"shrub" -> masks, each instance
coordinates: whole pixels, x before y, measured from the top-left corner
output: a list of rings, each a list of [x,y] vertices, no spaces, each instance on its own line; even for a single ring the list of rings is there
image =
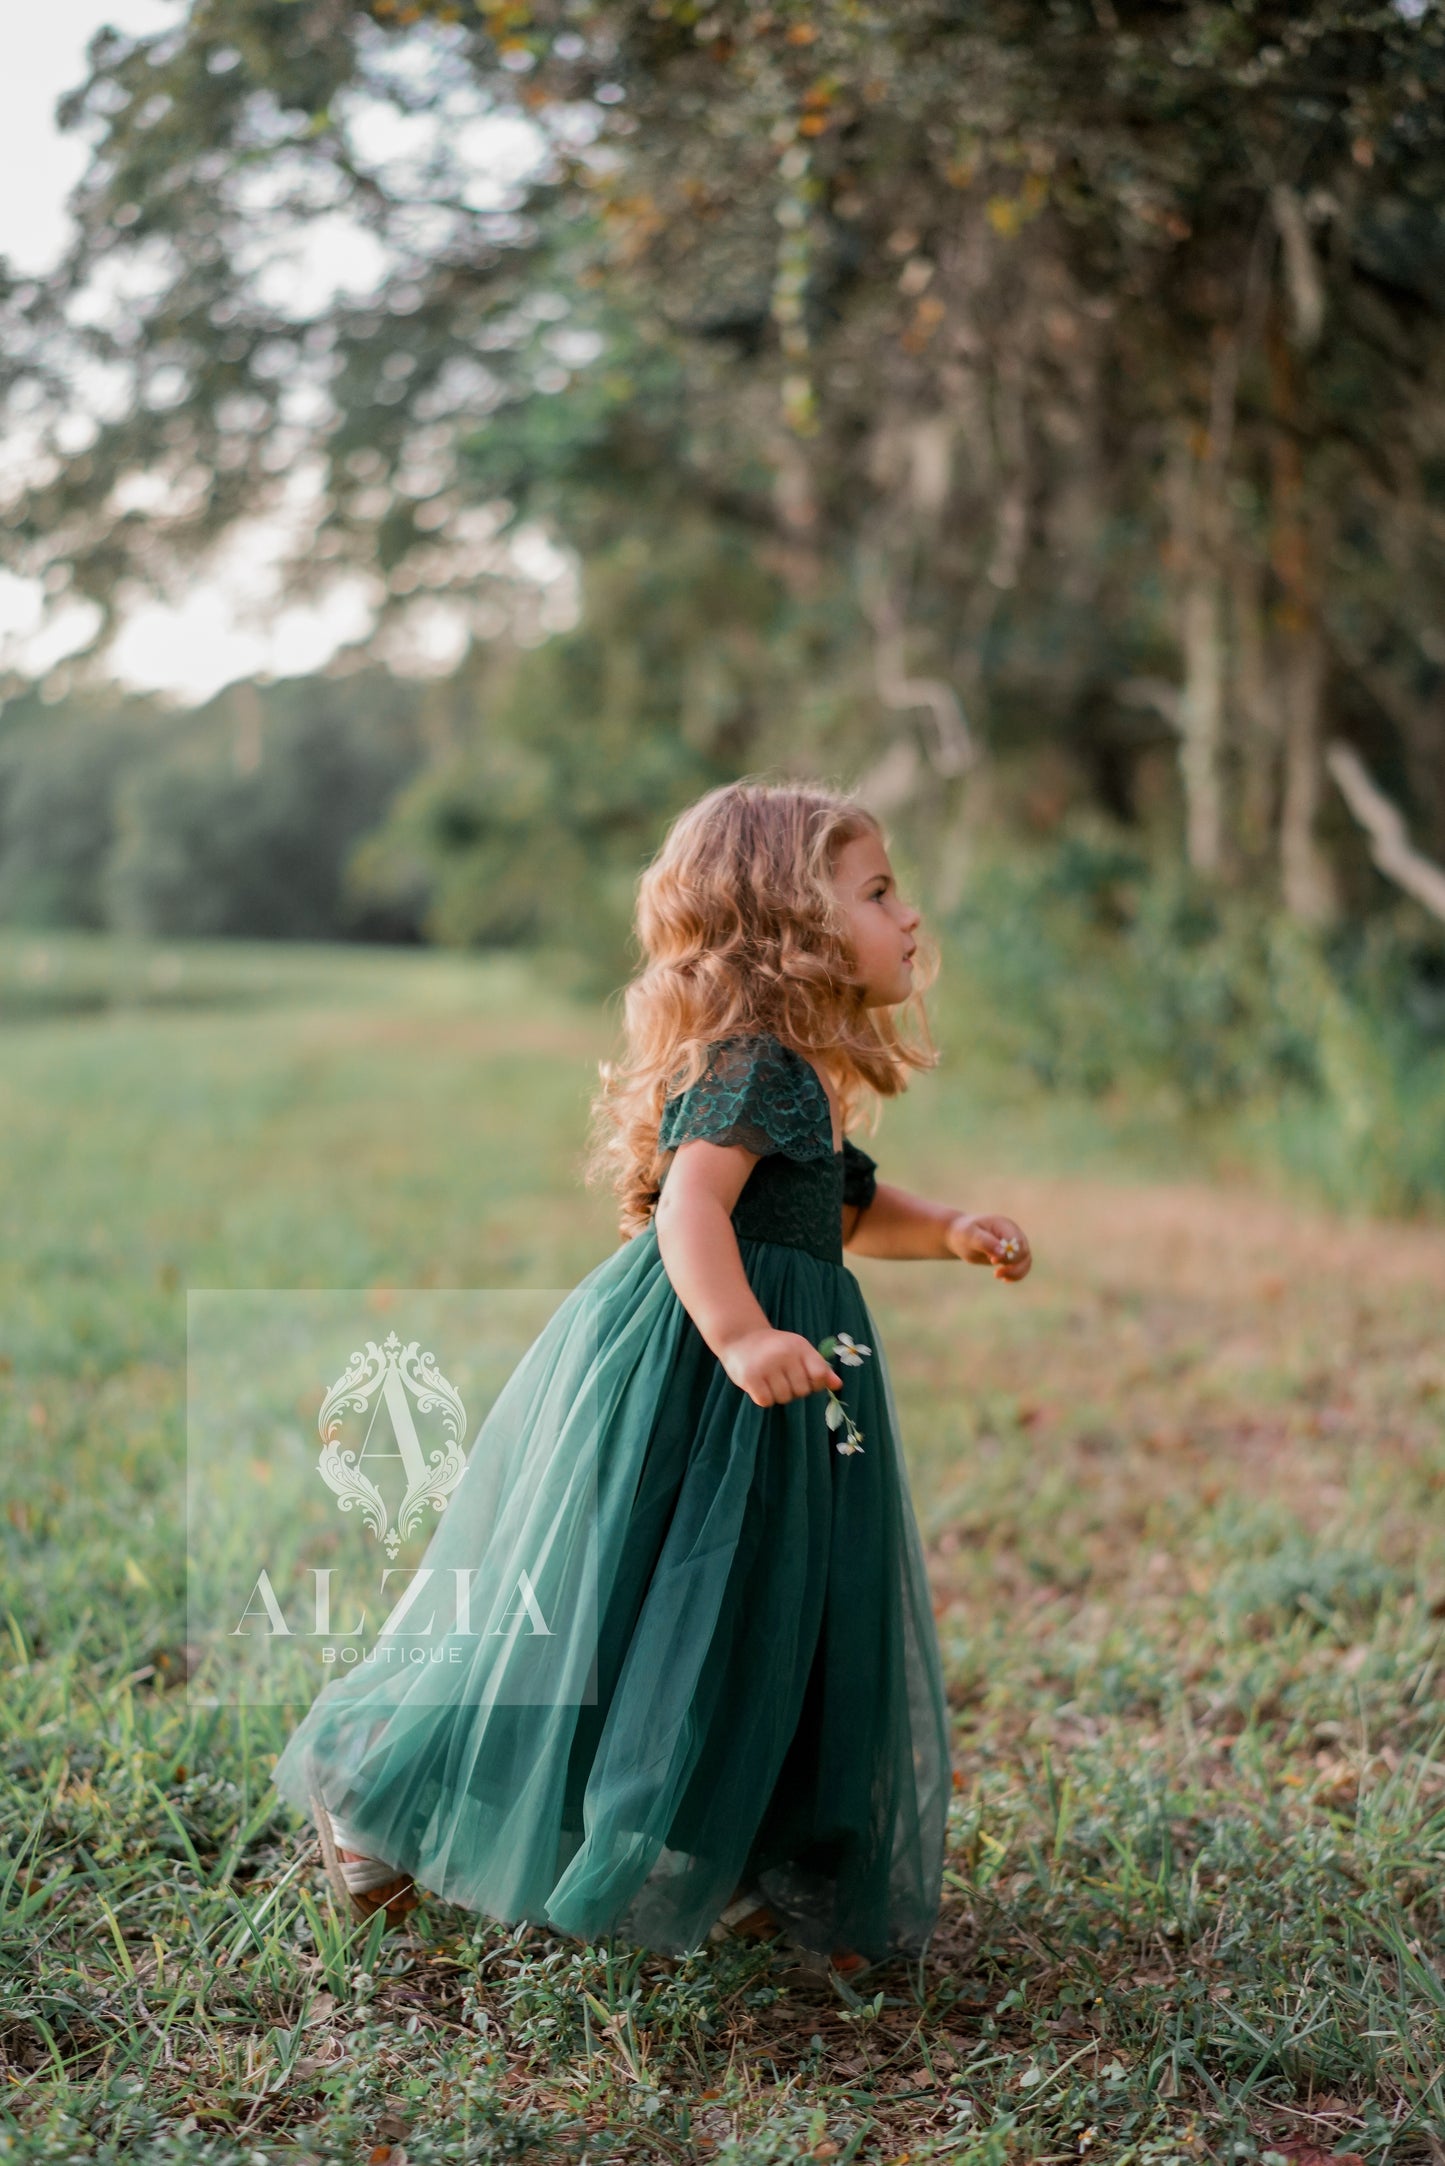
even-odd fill
[[[975,1036],[1000,1064],[1027,1072],[1044,1090],[1162,1105],[1188,1119],[1227,1120],[1242,1139],[1339,1203],[1409,1215],[1445,1198],[1445,941],[1409,909],[1321,936],[1284,919],[1255,897],[1211,889],[1175,862],[1161,861],[1091,815],[1080,815],[1051,847],[991,849],[975,861],[964,897],[943,928],[976,1020]]]

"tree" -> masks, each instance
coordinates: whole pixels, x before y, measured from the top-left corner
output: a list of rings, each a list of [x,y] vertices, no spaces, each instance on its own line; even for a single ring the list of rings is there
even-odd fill
[[[663,533],[681,505],[764,557],[800,619],[814,612],[837,697],[865,716],[876,788],[911,806],[940,851],[956,838],[981,766],[1045,741],[1067,745],[1126,813],[1137,751],[1164,736],[1178,747],[1183,843],[1202,875],[1274,883],[1292,913],[1320,919],[1364,864],[1327,833],[1323,745],[1340,728],[1381,764],[1435,849],[1445,842],[1438,785],[1441,399],[1438,323],[1445,300],[1445,29],[1438,6],[1158,0],[905,0],[889,8],[607,0],[580,8],[490,0],[475,14],[382,0],[195,0],[183,29],[161,40],[103,40],[72,111],[98,132],[76,249],[54,282],[10,291],[12,399],[39,399],[53,464],[10,513],[17,561],[111,607],[117,595],[312,473],[304,570],[364,564],[391,606],[499,576],[498,539],[540,514],[584,552],[606,553],[622,532]],[[259,265],[266,230],[316,234],[343,213],[376,240],[382,269],[374,293],[282,303]],[[458,148],[480,118],[533,129],[539,163],[509,196],[481,196]],[[114,411],[79,450],[65,437],[79,352],[115,376]],[[98,275],[145,264],[151,279],[124,325],[96,325],[81,308]],[[375,151],[381,114],[447,117],[409,167]],[[774,727],[798,694],[799,644],[783,637],[765,710]]]
[[[16,924],[97,930],[106,924],[103,874],[117,838],[116,799],[126,773],[162,749],[170,737],[166,718],[149,701],[114,698],[72,703],[62,711],[47,710],[34,695],[8,705],[0,738],[0,921]]]

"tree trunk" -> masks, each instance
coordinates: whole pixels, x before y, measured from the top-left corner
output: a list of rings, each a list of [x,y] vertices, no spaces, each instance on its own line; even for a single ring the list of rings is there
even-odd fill
[[[1208,435],[1201,458],[1194,428],[1177,440],[1171,465],[1172,555],[1178,573],[1176,586],[1182,682],[1176,713],[1187,861],[1195,871],[1211,877],[1221,872],[1224,856],[1224,811],[1221,774],[1224,710],[1222,599],[1217,547],[1221,522],[1217,471],[1208,456]]]
[[[1198,560],[1186,584],[1181,611],[1184,681],[1179,710],[1181,737],[1180,762],[1186,812],[1186,849],[1189,863],[1196,871],[1212,876],[1220,871],[1223,859],[1223,804],[1221,782],[1221,756],[1223,736],[1223,660],[1220,583],[1212,565]]]
[[[1332,918],[1338,906],[1333,870],[1320,845],[1315,827],[1323,795],[1322,722],[1326,674],[1326,651],[1318,617],[1316,555],[1306,521],[1296,358],[1285,335],[1277,300],[1270,313],[1267,342],[1275,425],[1272,444],[1271,564],[1282,595],[1275,614],[1279,643],[1279,678],[1284,730],[1284,767],[1279,836],[1281,895],[1288,914],[1303,922],[1317,924]]]
[[[1240,754],[1238,828],[1240,851],[1253,869],[1265,867],[1272,850],[1278,802],[1281,730],[1277,695],[1271,681],[1261,567],[1254,553],[1242,548],[1232,554],[1230,576],[1232,648],[1231,707]]]
[[[1318,843],[1316,825],[1323,792],[1322,710],[1326,673],[1325,647],[1316,622],[1311,619],[1289,633],[1281,681],[1284,710],[1284,765],[1280,825],[1280,861],[1283,902],[1290,915],[1306,923],[1323,923],[1333,916],[1337,902],[1332,870]]]

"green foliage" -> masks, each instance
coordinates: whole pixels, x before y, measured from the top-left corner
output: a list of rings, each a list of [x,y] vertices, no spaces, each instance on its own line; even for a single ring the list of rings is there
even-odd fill
[[[1341,1204],[1409,1214],[1445,1201],[1445,1035],[1437,997],[1442,945],[1409,912],[1330,939],[1262,913],[1252,899],[1223,892],[1091,815],[1068,819],[1053,846],[981,846],[963,900],[947,922],[950,950],[973,988],[977,1033],[993,1058],[1010,1062],[1046,1091],[1111,1099],[1121,1107],[1230,1124],[1234,1133]]]
[[[25,702],[0,741],[0,921],[43,927],[89,927],[159,935],[245,935],[290,938],[414,938],[417,919],[403,908],[377,906],[348,892],[344,872],[355,841],[375,828],[400,786],[422,761],[422,690],[373,671],[352,677],[303,679],[268,687],[234,686],[194,714],[162,714],[139,703],[66,703],[48,711]]]
[[[1309,1044],[1275,1012],[1268,996],[1266,926],[1252,909],[1233,913],[1179,865],[1153,865],[1144,849],[1088,820],[1077,820],[1049,847],[982,851],[950,925],[963,965],[982,990],[984,1028],[1046,1088],[1099,1096],[1124,1088],[1168,1088],[1184,1111],[1206,1111],[1239,1101],[1282,1075],[1308,1073]]]
[[[260,695],[243,687],[256,706],[255,766],[237,770],[233,733],[215,725],[234,719],[222,711],[199,719],[193,734],[168,757],[146,761],[127,777],[119,794],[116,843],[106,871],[107,920],[120,931],[168,936],[236,935],[311,939],[405,934],[413,923],[404,912],[387,914],[361,909],[344,885],[345,864],[356,841],[373,829],[420,756],[413,712],[396,696],[380,708],[359,696],[354,682],[323,679],[285,687],[272,695],[267,727],[260,718]]]
[[[1193,878],[1117,830],[1073,820],[1055,846],[983,851],[949,924],[949,949],[974,990],[975,1030],[991,1057],[1015,1064],[1044,1089],[1219,1124],[1341,1205],[1409,1214],[1445,1201],[1445,1021],[1439,1001],[1442,941],[1407,915],[1324,940]]]
[[[94,132],[73,250],[52,280],[0,283],[7,386],[51,455],[7,513],[14,563],[108,610],[128,578],[153,586],[277,494],[277,477],[311,461],[321,484],[294,573],[311,584],[358,565],[400,612],[420,593],[516,601],[515,569],[477,537],[540,516],[590,560],[628,531],[657,539],[685,512],[773,558],[796,589],[848,595],[850,623],[810,673],[770,623],[757,670],[773,725],[807,692],[827,720],[848,704],[873,760],[886,749],[877,626],[897,625],[891,675],[953,690],[983,744],[1000,744],[1028,709],[1030,737],[1080,743],[1112,803],[1128,798],[1135,752],[1170,740],[1156,693],[1175,689],[1185,573],[1247,597],[1225,675],[1226,831],[1258,875],[1273,864],[1287,653],[1240,663],[1249,626],[1322,624],[1335,650],[1329,714],[1396,778],[1427,847],[1445,846],[1434,715],[1441,550],[1429,496],[1441,459],[1439,194],[1445,169],[1445,45],[1438,13],[1341,0],[1115,8],[1058,0],[1043,38],[1025,0],[986,9],[915,0],[884,10],[638,1],[460,10],[447,0],[347,0],[314,19],[286,0],[195,1],[172,31],[99,40],[67,115]],[[288,250],[316,251],[338,219],[376,243],[377,284],[365,294],[273,275]],[[486,118],[536,130],[539,164],[510,191],[488,192],[468,149]],[[913,808],[925,819],[959,770],[919,694],[889,725],[926,757]],[[100,361],[110,404],[76,453],[74,402]],[[855,750],[846,733],[808,741],[827,765]],[[135,295],[119,324],[95,300],[121,282]],[[710,650],[704,607],[689,624],[699,668]]]
[[[586,291],[569,290],[568,334],[597,341],[598,363],[579,368],[563,391],[520,387],[506,402],[504,414],[463,421],[455,443],[459,475],[467,492],[485,502],[504,501],[517,518],[545,518],[591,556],[624,534],[639,535],[667,515],[685,525],[693,523],[685,487],[688,439],[686,374],[672,345],[644,323],[602,308]]]
[[[107,922],[103,874],[117,842],[116,798],[125,775],[166,741],[159,718],[117,698],[114,703],[49,712],[32,698],[9,709],[0,741],[0,922],[99,929]]]
[[[385,825],[358,846],[350,875],[350,892],[360,900],[418,908],[426,935],[446,945],[486,947],[520,945],[571,948],[609,984],[625,971],[637,871],[669,816],[721,774],[708,768],[682,739],[634,734],[623,717],[596,711],[600,644],[584,633],[557,640],[524,663],[509,712],[448,766],[423,771],[399,797]]]
[[[624,980],[637,961],[630,936],[637,877],[677,810],[772,750],[796,756],[796,717],[769,710],[784,672],[801,680],[810,655],[826,648],[829,627],[791,601],[737,539],[680,510],[671,532],[629,536],[589,560],[581,625],[503,663],[478,655],[466,676],[477,711],[459,727],[454,754],[419,773],[354,859],[353,893],[419,909],[426,936],[451,945],[540,945],[574,950],[592,990],[604,991]]]

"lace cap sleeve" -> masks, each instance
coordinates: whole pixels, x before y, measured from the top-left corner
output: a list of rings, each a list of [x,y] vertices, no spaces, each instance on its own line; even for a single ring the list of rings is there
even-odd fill
[[[663,1153],[695,1137],[721,1144],[739,1144],[759,1157],[778,1152],[802,1161],[832,1156],[831,1116],[826,1091],[810,1063],[768,1033],[716,1041],[709,1049],[708,1065],[696,1084],[666,1100],[659,1128],[658,1150]]]
[[[843,1202],[845,1206],[856,1206],[865,1209],[873,1202],[876,1191],[876,1160],[845,1136],[843,1143]]]

